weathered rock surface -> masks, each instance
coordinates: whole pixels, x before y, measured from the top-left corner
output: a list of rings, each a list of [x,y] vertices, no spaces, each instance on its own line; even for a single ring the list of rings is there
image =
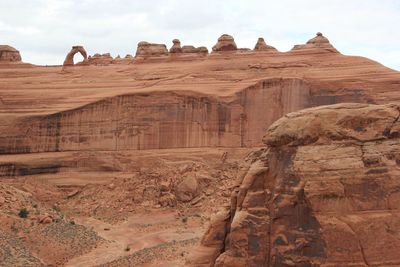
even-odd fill
[[[195,47],[191,45],[186,45],[182,47],[182,52],[185,53],[194,53],[206,55],[208,54],[208,50],[207,48],[203,46],[199,47]]]
[[[237,50],[237,46],[235,42],[233,37],[227,34],[223,34],[218,38],[218,42],[212,48],[212,49],[214,52],[225,51],[232,51]]]
[[[266,44],[264,38],[259,37],[261,38],[258,38],[257,42],[254,48],[255,51],[268,51],[275,52],[278,50],[274,47]]]
[[[322,33],[318,32],[315,37],[309,40],[306,44],[302,45],[295,45],[292,50],[292,51],[299,50],[311,50],[315,49],[324,50],[326,51],[338,53],[338,51],[334,48],[326,37],[324,37]]]
[[[228,218],[222,217],[216,222],[214,221],[202,241],[202,246],[191,262],[192,266],[384,266],[400,264],[398,234],[400,227],[400,216],[398,204],[400,197],[399,161],[400,155],[400,104],[377,105],[355,104],[339,104],[303,110],[286,115],[274,123],[268,130],[263,140],[267,147],[254,153],[248,158],[243,171],[238,177],[238,186],[233,190]]]
[[[172,53],[182,53],[181,43],[180,40],[176,39],[175,39],[171,42],[173,42],[173,46],[170,48],[169,52]]]
[[[161,56],[168,55],[168,51],[166,45],[164,44],[157,44],[143,41],[138,43],[136,54],[136,57],[144,57]]]
[[[20,62],[21,62],[22,59],[21,58],[20,52],[16,49],[15,48],[8,45],[0,45],[0,63]]]
[[[73,46],[71,50],[67,55],[64,61],[63,65],[66,66],[70,66],[74,65],[74,58],[75,54],[80,53],[84,59],[83,59],[82,63],[86,63],[87,61],[87,53],[83,46]]]
[[[87,61],[89,65],[108,65],[112,63],[113,63],[114,60],[110,53],[98,54],[98,53],[91,56],[89,56]]]
[[[260,146],[262,137],[268,127],[279,118],[288,113],[308,107],[345,102],[372,103],[384,104],[393,101],[400,101],[400,74],[370,60],[360,57],[352,57],[326,51],[322,49],[302,49],[285,53],[216,53],[201,60],[168,61],[158,62],[148,60],[136,65],[133,59],[126,59],[126,66],[112,64],[104,69],[100,66],[70,68],[66,72],[58,73],[62,69],[41,67],[0,70],[0,150],[0,154],[65,151],[103,150],[111,151],[176,148],[211,147],[249,147]]]

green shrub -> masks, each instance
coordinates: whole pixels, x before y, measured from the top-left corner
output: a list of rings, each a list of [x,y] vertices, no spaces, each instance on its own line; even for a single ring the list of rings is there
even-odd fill
[[[19,217],[23,218],[27,218],[29,214],[29,212],[26,208],[22,208],[21,210],[20,208],[19,214],[18,212]]]

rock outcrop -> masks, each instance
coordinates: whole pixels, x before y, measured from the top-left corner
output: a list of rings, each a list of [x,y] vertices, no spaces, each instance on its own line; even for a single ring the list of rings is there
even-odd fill
[[[152,57],[163,56],[168,55],[168,51],[166,45],[164,44],[157,44],[143,41],[138,43],[136,54],[136,57]]]
[[[83,59],[82,63],[86,63],[87,61],[87,53],[83,46],[73,46],[71,50],[67,55],[64,61],[63,65],[66,66],[70,66],[74,65],[74,58],[75,54],[80,53],[84,59]]]
[[[8,45],[0,45],[0,63],[20,62],[21,62],[22,59],[21,58],[20,52],[16,49],[15,48]]]
[[[233,37],[227,34],[223,34],[218,38],[218,42],[212,47],[212,51],[216,52],[225,51],[233,51],[237,50],[237,46],[235,42]]]
[[[250,155],[243,167],[231,196],[231,206],[214,219],[201,242],[202,246],[189,257],[191,266],[380,266],[399,265],[400,261],[398,253],[400,246],[399,238],[400,220],[399,210],[400,190],[399,168],[400,170],[400,104],[377,105],[357,104],[339,104],[303,110],[299,112],[291,113],[276,121],[268,130],[263,139],[266,147]]]
[[[194,53],[206,55],[208,54],[208,50],[207,48],[203,46],[199,47],[195,47],[191,45],[186,45],[182,47],[182,52],[185,53]]]
[[[182,53],[181,43],[180,40],[176,39],[175,39],[171,42],[173,42],[173,46],[170,48],[169,52],[172,53]]]
[[[295,45],[292,50],[292,51],[308,49],[315,49],[324,50],[326,51],[338,53],[338,51],[334,48],[326,37],[324,37],[322,33],[318,32],[315,37],[309,40],[306,44],[300,45]]]
[[[89,56],[87,62],[88,60],[88,64],[93,65],[107,65],[112,64],[114,59],[113,58],[110,53],[99,54],[97,53],[92,56]]]
[[[274,47],[266,44],[264,38],[259,37],[261,38],[258,38],[257,42],[254,48],[254,51],[270,51],[275,52],[278,50]]]

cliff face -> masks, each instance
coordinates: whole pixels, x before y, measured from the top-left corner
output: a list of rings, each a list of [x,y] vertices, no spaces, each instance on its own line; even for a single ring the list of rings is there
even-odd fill
[[[198,266],[381,266],[400,264],[398,254],[400,247],[398,232],[400,228],[399,208],[397,204],[400,199],[399,159],[400,155],[400,106],[396,104],[387,105],[339,104],[330,106],[308,109],[289,114],[275,122],[268,130],[263,140],[267,147],[254,153],[248,157],[237,180],[237,186],[232,192],[230,208],[216,216],[202,241],[202,245],[192,257],[191,265]]]
[[[313,94],[312,87],[308,82],[300,79],[279,79],[275,78],[261,81],[237,93],[233,97],[227,98],[185,91],[141,93],[111,97],[79,108],[42,116],[29,116],[3,122],[0,138],[0,154],[89,150],[132,150],[201,147],[254,147],[262,145],[261,140],[266,129],[277,119],[290,112],[313,106],[343,102],[371,102],[370,97],[363,92],[356,94],[349,89],[344,95],[331,96],[326,92],[320,91],[318,95]]]
[[[325,37],[319,34],[305,45],[287,53],[239,50],[206,54],[199,57],[185,57],[191,54],[184,51],[166,56],[166,47],[147,43],[139,43],[140,47],[146,50],[146,60],[112,59],[110,55],[94,56],[86,61],[94,64],[65,67],[40,67],[18,68],[16,64],[5,64],[0,70],[0,154],[63,151],[98,150],[124,150],[205,147],[254,147],[262,145],[261,140],[265,131],[273,122],[287,113],[309,107],[346,102],[382,104],[400,100],[400,74],[366,58],[344,56],[337,52]],[[221,45],[234,40],[224,35]]]

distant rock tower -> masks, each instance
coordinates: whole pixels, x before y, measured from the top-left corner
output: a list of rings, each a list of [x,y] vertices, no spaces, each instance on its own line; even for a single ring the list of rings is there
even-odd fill
[[[277,49],[275,47],[267,45],[264,39],[265,38],[260,37],[257,42],[254,48],[254,51],[277,51]]]
[[[181,43],[179,39],[175,39],[171,42],[173,42],[173,46],[170,48],[169,52],[172,53],[182,53]]]
[[[218,39],[218,40],[217,44],[213,46],[212,51],[216,52],[223,51],[233,51],[237,50],[237,46],[235,42],[233,37],[227,34],[222,34]]]

